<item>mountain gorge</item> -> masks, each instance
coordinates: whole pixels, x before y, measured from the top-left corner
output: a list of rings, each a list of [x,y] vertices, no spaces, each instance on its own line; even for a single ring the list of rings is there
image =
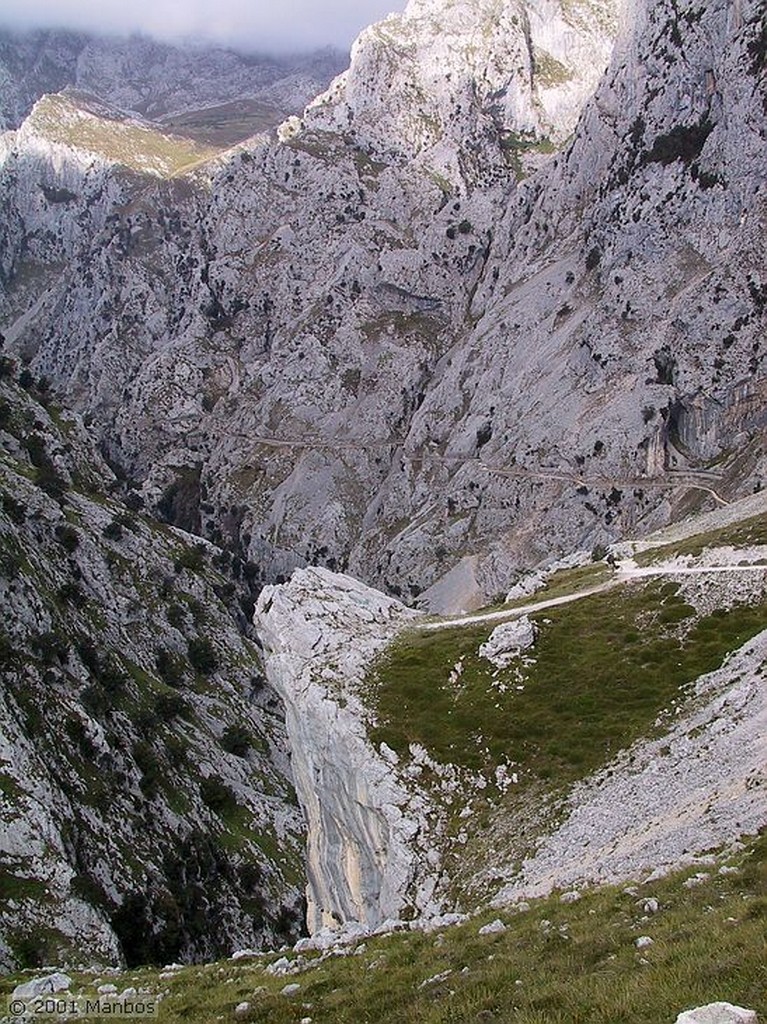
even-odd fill
[[[230,953],[232,944],[269,944],[301,934],[303,825],[293,792],[282,710],[262,675],[259,650],[246,628],[252,600],[240,569],[214,547],[144,515],[136,492],[123,502],[115,492],[116,480],[76,418],[63,412],[25,376],[17,385],[5,358],[0,386],[0,506],[2,709],[2,937],[0,959],[3,967],[87,958],[106,963],[209,958]]]
[[[488,902],[534,898],[563,885],[619,881],[651,863],[664,869],[764,823],[758,723],[763,722],[764,516],[765,140],[767,121],[764,9],[756,0],[411,0],[405,11],[363,31],[342,74],[333,55],[257,64],[221,51],[198,73],[194,58],[142,40],[116,44],[73,37],[2,41],[0,103],[8,130],[0,136],[0,327],[5,355],[2,387],[4,608],[6,907],[15,927],[3,953],[7,967],[82,948],[96,962],[199,960],[298,938],[305,882],[309,931],[386,927]],[[658,580],[613,579],[600,554],[622,560],[645,550],[619,544],[732,503],[744,522],[707,520],[663,549]],[[483,621],[425,625],[421,612],[456,615],[534,588],[542,582],[573,607],[536,611],[505,635]],[[65,739],[48,740],[41,710],[54,693]],[[55,905],[67,928],[30,951]],[[687,577],[714,566],[744,574],[709,586]],[[639,799],[654,777],[664,779],[662,807]],[[613,806],[631,807],[632,831],[609,818]]]
[[[573,139],[558,153],[609,56],[621,14],[615,6],[561,6],[416,4],[361,35],[348,72],[273,140],[243,145],[207,164],[183,146],[156,180],[110,142],[111,114],[83,141],[80,112],[51,120],[39,106],[5,146],[3,278],[6,341],[96,423],[106,447],[154,500],[186,488],[195,528],[220,541],[226,533],[272,580],[307,562],[341,569],[431,607],[471,606],[508,588],[518,567],[658,524],[706,498],[710,467],[728,495],[760,484],[759,411],[762,284],[752,270],[762,227],[759,165],[764,119],[759,10],[751,6],[631,9],[614,58]]]

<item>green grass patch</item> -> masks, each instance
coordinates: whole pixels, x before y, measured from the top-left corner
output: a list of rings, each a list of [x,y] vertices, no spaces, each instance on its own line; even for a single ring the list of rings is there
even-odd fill
[[[44,899],[47,892],[45,884],[37,879],[17,875],[10,869],[0,865],[0,905],[12,900],[14,901],[28,899],[39,901]]]
[[[723,999],[767,1015],[767,969],[763,908],[767,891],[767,843],[763,835],[739,861],[729,860],[737,873],[721,877],[713,866],[710,879],[690,890],[682,884],[695,868],[629,891],[614,886],[586,892],[578,903],[563,905],[556,895],[535,902],[525,913],[486,912],[461,925],[436,934],[405,933],[368,940],[350,956],[320,959],[314,954],[303,955],[297,974],[271,977],[263,968],[280,954],[247,961],[190,966],[161,981],[154,970],[128,972],[110,979],[120,990],[129,985],[148,991],[170,990],[159,1011],[163,1024],[206,1024],[235,1019],[234,1009],[246,1001],[251,1009],[235,1018],[253,1024],[296,1024],[307,1016],[316,1024],[473,1024],[477,1022],[521,1024],[671,1024],[681,1010]],[[508,928],[500,935],[479,936],[480,927],[498,916]],[[95,974],[76,974],[74,989],[94,990]],[[645,918],[641,903],[650,896],[659,902],[659,913]],[[0,979],[0,995],[6,996],[21,977]],[[654,945],[639,951],[633,943],[640,935],[650,935]],[[285,996],[280,993],[289,982],[301,985],[297,995]]]
[[[640,566],[648,566],[676,556],[688,555],[694,557],[699,556],[706,549],[729,546],[736,548],[767,545],[767,516],[759,515],[718,529],[695,535],[684,540],[673,542],[638,553],[634,559]]]
[[[536,80],[544,87],[553,87],[565,84],[573,79],[573,72],[546,50],[537,47],[533,49],[534,60],[534,72]]]
[[[565,783],[588,774],[652,729],[655,719],[695,678],[720,666],[726,654],[742,645],[764,627],[766,606],[738,606],[696,620],[693,609],[678,598],[676,585],[655,581],[618,588],[531,615],[539,631],[535,646],[529,653],[535,662],[498,670],[477,652],[496,624],[480,623],[433,632],[408,632],[377,659],[367,681],[378,724],[370,737],[406,755],[410,743],[422,743],[437,760],[483,770],[509,759],[522,767],[523,777],[550,779]],[[460,662],[462,673],[451,682],[451,674]]]
[[[121,121],[86,109],[70,97],[58,94],[46,96],[37,104],[34,114],[35,123],[51,141],[84,149],[139,172],[171,177],[191,169],[217,155],[218,150],[197,143],[190,139],[164,134],[151,126],[135,121]]]

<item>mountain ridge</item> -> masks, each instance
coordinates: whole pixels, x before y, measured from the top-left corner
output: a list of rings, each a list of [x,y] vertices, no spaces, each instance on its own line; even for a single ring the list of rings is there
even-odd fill
[[[19,376],[74,409],[116,477],[113,496],[146,503],[138,558],[168,566],[153,545],[183,529],[227,569],[215,582],[258,602],[255,632],[204,590],[231,642],[232,676],[264,659],[273,683],[258,700],[283,695],[306,831],[312,930],[471,909],[493,892],[557,882],[546,848],[571,856],[570,882],[584,839],[608,862],[624,837],[619,826],[600,839],[604,809],[634,807],[639,825],[658,826],[637,795],[650,775],[677,771],[734,735],[750,753],[762,715],[763,572],[752,567],[738,586],[723,572],[706,588],[677,560],[689,555],[706,568],[705,538],[689,538],[673,551],[635,552],[637,561],[668,558],[667,579],[641,579],[533,613],[518,630],[496,632],[486,621],[388,637],[420,608],[453,616],[539,584],[553,564],[570,563],[550,584],[569,593],[611,572],[601,555],[695,513],[754,500],[764,481],[764,144],[767,116],[763,10],[757,0],[642,0],[623,20],[617,6],[517,0],[413,1],[404,13],[362,33],[348,72],[294,116],[206,160],[145,174],[146,138],[129,154],[57,136],[60,118],[39,126],[40,110],[0,139],[0,329]],[[283,912],[227,918],[225,942],[267,943],[297,936],[302,872],[289,873],[301,825],[277,742],[262,761],[280,796],[265,814],[291,824],[283,836],[265,828],[265,869]],[[232,817],[229,751],[218,752],[218,725],[200,713],[221,784],[185,777],[193,809],[206,828]],[[722,754],[715,768],[736,771],[749,828],[764,817],[758,759],[733,763]],[[44,442],[11,433],[3,442],[21,477],[58,466]],[[741,523],[724,558],[764,559],[762,523]],[[169,715],[179,708],[148,661],[153,635],[134,659]],[[726,842],[738,824],[725,810],[700,824],[707,843]],[[189,662],[200,621],[182,639],[161,623],[161,645]],[[165,892],[133,948],[165,934]],[[50,569],[68,603],[78,604],[78,581],[62,578],[78,557]],[[228,693],[223,716],[259,717],[243,694]],[[134,790],[151,771],[143,748],[126,762]],[[183,927],[182,956],[221,955]],[[674,841],[655,860],[671,867],[689,833],[672,829]],[[702,788],[716,809],[728,796],[716,772]],[[85,116],[75,96],[56,94],[45,103]],[[19,526],[10,503],[1,523],[11,539]],[[182,562],[206,557],[182,540]],[[59,433],[39,411],[37,434]],[[237,793],[261,806],[251,780]],[[110,546],[88,526],[89,549]],[[98,500],[85,518],[105,527]],[[132,124],[119,116],[109,144]],[[669,798],[693,798],[669,781]]]
[[[25,298],[2,327],[12,344],[91,412],[97,393],[106,404],[96,418],[106,444],[155,500],[199,463],[216,511],[204,530],[236,515],[238,539],[269,580],[319,559],[413,600],[451,570],[462,572],[474,603],[508,588],[520,566],[612,539],[639,522],[651,528],[704,496],[672,487],[668,469],[702,471],[719,458],[725,497],[760,484],[760,432],[762,285],[752,270],[760,233],[760,134],[759,65],[749,56],[759,22],[753,4],[743,6],[737,29],[720,8],[674,13],[655,3],[625,35],[609,73],[586,108],[576,137],[561,154],[541,152],[547,129],[485,110],[481,91],[458,116],[467,81],[447,80],[428,102],[417,75],[434,76],[438,44],[420,7],[361,36],[351,70],[273,141],[235,149],[209,184],[176,205],[183,231],[168,231],[163,194],[147,197],[122,229],[152,239],[149,252],[126,252],[121,272],[134,312],[118,346],[107,325],[83,321],[80,309],[113,303],[117,283],[82,239],[57,287],[66,329],[79,340],[77,370],[58,341],[44,293],[35,298],[35,340]],[[410,60],[392,80],[388,109],[367,69],[383,66],[398,36],[413,31]],[[9,254],[36,232],[33,212],[5,243]],[[26,175],[23,147],[6,160],[6,182]],[[715,369],[707,370],[694,342],[705,332]],[[507,99],[519,93],[513,59],[504,79]],[[718,169],[716,151],[734,153],[726,179]],[[689,15],[689,31],[680,50],[674,27]],[[568,486],[563,474],[592,477],[594,484]],[[535,518],[547,540],[540,546],[526,526]],[[457,55],[472,46],[472,36],[456,33]],[[492,35],[476,76],[501,43]],[[520,182],[528,160],[548,163]],[[661,324],[654,315],[659,302],[674,310]],[[12,261],[6,272],[6,293],[14,300]],[[736,373],[743,359],[754,368],[748,381]],[[716,223],[719,245],[711,249],[707,231]],[[688,312],[692,290],[701,310]],[[39,249],[40,272],[51,259]]]

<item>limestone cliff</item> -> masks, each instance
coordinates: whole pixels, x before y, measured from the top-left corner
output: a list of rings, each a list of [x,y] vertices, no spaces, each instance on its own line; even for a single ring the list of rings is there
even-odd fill
[[[311,933],[355,923],[371,931],[388,920],[396,920],[435,909],[433,898],[438,865],[424,835],[428,798],[410,792],[397,768],[397,757],[388,749],[377,750],[368,738],[369,713],[359,688],[372,658],[414,615],[399,603],[347,577],[316,568],[296,572],[288,585],[265,588],[256,606],[255,623],[264,644],[267,677],[284,700],[293,774],[307,826],[308,926]]]
[[[0,968],[51,963],[137,964],[230,955],[236,948],[293,940],[302,929],[302,823],[290,780],[284,726],[278,699],[262,677],[258,648],[247,636],[248,588],[242,586],[242,570],[215,548],[145,516],[136,492],[120,501],[119,486],[77,418],[60,410],[26,370],[15,379],[10,362],[0,362],[0,685],[0,873],[2,908]]]
[[[752,2],[642,0],[626,12],[596,4],[442,3],[431,0],[362,33],[349,72],[274,138],[241,147],[207,169],[176,170],[162,182],[128,174],[113,153],[99,195],[66,184],[70,157],[38,125],[33,153],[22,131],[4,144],[3,329],[13,350],[24,351],[95,424],[113,453],[155,502],[185,486],[196,529],[238,545],[269,581],[309,562],[347,570],[408,600],[447,592],[429,589],[450,571],[463,581],[455,604],[470,604],[508,589],[521,567],[656,525],[693,508],[761,485],[763,282],[759,261],[763,222],[764,46],[760,6]],[[616,30],[620,40],[605,77],[596,85]]]

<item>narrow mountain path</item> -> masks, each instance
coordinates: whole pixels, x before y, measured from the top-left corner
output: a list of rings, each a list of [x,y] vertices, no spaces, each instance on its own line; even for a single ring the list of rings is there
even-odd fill
[[[629,559],[617,563],[615,576],[600,584],[567,595],[517,606],[513,608],[419,624],[415,627],[423,631],[434,631],[463,626],[470,626],[485,622],[501,622],[524,615],[567,604],[617,587],[633,579],[655,576],[700,575],[715,573],[767,572],[767,565],[727,565],[696,567],[639,567],[633,560]]]
[[[398,455],[403,461],[413,464],[433,463],[457,467],[472,464],[489,474],[506,478],[561,483],[578,487],[627,488],[700,490],[710,494],[719,505],[727,507],[730,503],[719,494],[714,485],[721,482],[721,473],[706,469],[686,470],[667,470],[663,476],[625,475],[591,475],[579,473],[566,468],[542,467],[538,469],[523,466],[497,467],[484,462],[472,454],[445,454],[435,451],[408,452],[403,450]],[[268,448],[330,452],[396,450],[403,444],[404,438],[394,437],[376,441],[357,441],[332,438],[325,440],[315,437],[286,439],[268,435],[247,435],[247,440],[256,446]]]

